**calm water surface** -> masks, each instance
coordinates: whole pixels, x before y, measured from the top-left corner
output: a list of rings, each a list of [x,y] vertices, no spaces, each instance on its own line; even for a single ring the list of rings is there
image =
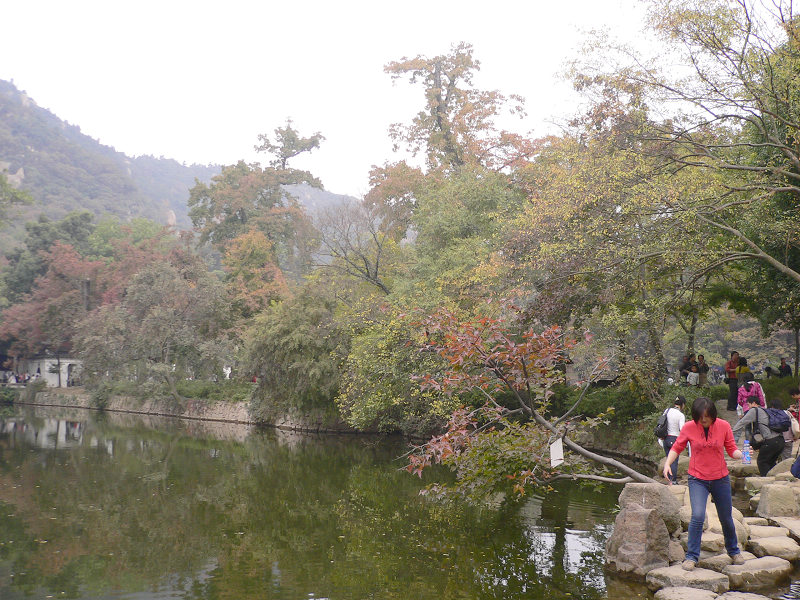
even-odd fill
[[[255,430],[240,426],[139,418],[74,411],[7,407],[0,412],[0,598],[161,599],[214,600],[252,599],[291,600],[326,598],[333,600],[392,599],[618,599],[650,597],[644,588],[605,578],[603,570],[603,547],[613,521],[618,489],[565,485],[514,508],[494,510],[436,504],[417,495],[424,483],[400,470],[404,442],[348,437],[324,437]]]

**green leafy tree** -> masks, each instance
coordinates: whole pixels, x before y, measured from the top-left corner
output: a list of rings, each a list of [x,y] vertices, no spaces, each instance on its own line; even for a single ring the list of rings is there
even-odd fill
[[[293,296],[269,307],[259,314],[245,333],[242,368],[246,374],[257,375],[258,385],[253,395],[252,411],[258,418],[270,422],[294,407],[321,408],[333,414],[333,399],[339,390],[341,370],[341,355],[346,355],[349,337],[336,319],[338,302],[334,294],[327,292],[324,286],[312,281],[308,283]]]
[[[352,339],[350,352],[344,364],[339,396],[335,399],[343,418],[356,429],[423,435],[439,430],[446,422],[449,415],[460,403],[458,396],[447,396],[433,389],[422,389],[414,375],[425,372],[438,372],[442,364],[437,355],[428,351],[415,328],[395,309],[386,307]]]
[[[118,380],[130,379],[142,387],[152,380],[165,384],[170,394],[178,399],[177,380],[189,376],[197,378],[220,374],[226,357],[232,354],[224,331],[229,324],[227,302],[222,285],[196,257],[183,253],[174,253],[169,261],[159,261],[143,266],[131,280],[120,303],[102,305],[81,322],[78,342],[87,378],[98,384],[108,378]]]
[[[318,132],[309,137],[301,137],[298,131],[293,128],[291,119],[287,119],[286,126],[274,129],[275,141],[273,142],[267,134],[259,134],[258,138],[261,144],[255,147],[256,151],[271,153],[274,157],[270,164],[274,168],[281,171],[287,171],[289,160],[303,153],[310,152],[318,148],[325,138]]]
[[[52,221],[42,214],[36,222],[27,223],[25,227],[26,233],[22,246],[5,254],[8,261],[2,275],[9,301],[13,303],[19,302],[27,294],[32,292],[35,280],[46,273],[48,266],[45,256],[56,242],[68,244],[84,257],[92,254],[89,239],[95,228],[93,215],[86,211],[72,212],[60,221]]]
[[[298,277],[307,269],[314,243],[313,229],[310,220],[298,202],[282,186],[289,184],[306,183],[316,183],[307,173],[293,170],[280,171],[273,168],[263,169],[256,165],[248,165],[241,161],[234,166],[224,167],[222,173],[208,185],[199,182],[190,190],[189,215],[200,236],[200,243],[210,242],[224,255],[229,244],[241,235],[254,231],[261,231],[269,240],[272,245],[274,255],[271,260],[284,271]]]

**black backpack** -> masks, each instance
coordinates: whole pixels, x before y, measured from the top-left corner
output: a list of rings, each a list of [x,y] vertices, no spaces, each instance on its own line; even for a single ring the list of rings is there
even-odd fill
[[[656,425],[654,429],[654,435],[659,439],[664,439],[667,435],[668,430],[667,417],[668,408],[662,414],[659,418]]]

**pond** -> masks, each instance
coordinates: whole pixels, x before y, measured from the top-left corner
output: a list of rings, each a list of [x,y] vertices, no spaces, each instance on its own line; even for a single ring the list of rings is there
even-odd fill
[[[618,487],[583,487],[567,482],[518,506],[499,510],[433,502],[417,494],[425,483],[401,470],[404,441],[348,436],[324,437],[228,425],[20,406],[0,414],[0,598],[159,599],[215,600],[230,599],[440,599],[648,598],[645,588],[609,579],[603,573],[603,547],[612,527]]]

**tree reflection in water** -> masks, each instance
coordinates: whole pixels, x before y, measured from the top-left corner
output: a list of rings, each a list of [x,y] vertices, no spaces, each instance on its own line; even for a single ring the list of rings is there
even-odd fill
[[[0,420],[0,598],[15,598],[27,595],[81,598],[291,599],[304,598],[360,599],[523,598],[607,598],[602,555],[618,491],[566,484],[521,506],[493,509],[434,502],[417,495],[422,483],[400,470],[403,441],[345,437],[321,437],[216,427],[209,433],[189,435],[181,421],[149,419],[146,424],[120,423],[111,415],[99,423],[78,412],[69,419],[39,410]],[[634,586],[630,598],[645,591]]]

